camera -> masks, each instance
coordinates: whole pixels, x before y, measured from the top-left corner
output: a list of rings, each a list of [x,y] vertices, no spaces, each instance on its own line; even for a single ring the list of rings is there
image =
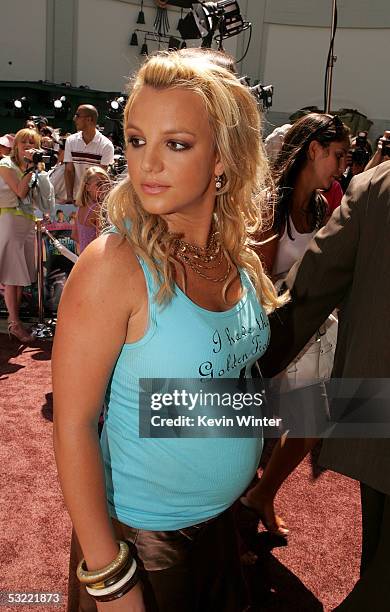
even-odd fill
[[[368,148],[367,132],[362,131],[357,134],[355,141],[356,148],[351,150],[351,155],[352,163],[354,163],[361,166],[365,166],[368,162],[370,158],[370,154]]]
[[[57,162],[57,155],[55,150],[50,148],[43,148],[34,152],[32,159],[33,164],[36,166],[40,163],[44,163],[46,171],[50,170],[53,166],[55,166]]]
[[[50,163],[50,155],[46,155],[45,151],[42,149],[35,151],[32,156],[32,161],[34,165],[37,165],[42,162],[46,164],[45,165]]]
[[[381,155],[384,156],[390,156],[390,140],[388,137],[386,138],[383,137],[381,140]]]
[[[351,152],[352,162],[357,164],[360,165],[365,166],[368,162],[370,158],[369,152],[364,148],[360,148],[353,149]]]
[[[365,132],[359,132],[356,138],[356,148],[359,149],[366,149],[367,145],[367,133]]]

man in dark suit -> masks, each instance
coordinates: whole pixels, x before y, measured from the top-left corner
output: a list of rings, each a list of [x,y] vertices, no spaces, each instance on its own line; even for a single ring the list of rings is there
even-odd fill
[[[260,364],[263,376],[272,377],[287,366],[335,307],[340,307],[338,336],[333,373],[333,377],[367,379],[390,378],[390,162],[386,162],[353,178],[347,193],[326,226],[320,230],[311,242],[300,264],[292,270],[287,280],[293,300],[286,306],[271,315],[271,344]],[[390,439],[324,439],[320,460],[324,466],[359,480],[361,485],[363,537],[361,567],[361,577],[350,594],[336,609],[340,612],[383,612],[390,608]]]

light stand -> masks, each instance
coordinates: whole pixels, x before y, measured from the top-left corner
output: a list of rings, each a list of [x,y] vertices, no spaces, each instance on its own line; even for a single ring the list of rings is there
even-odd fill
[[[211,47],[212,41],[217,29],[219,33],[215,38],[218,44],[218,50],[223,51],[223,40],[239,34],[252,26],[249,22],[243,20],[237,0],[219,0],[216,2],[205,2],[199,1],[192,9],[193,15],[200,34],[203,39],[202,47]]]
[[[330,46],[327,61],[326,75],[325,92],[325,100],[324,109],[326,113],[330,113],[331,105],[332,84],[333,72],[334,63],[337,61],[337,58],[334,54],[334,42],[337,25],[337,0],[333,0],[332,15],[332,19],[330,41]]]

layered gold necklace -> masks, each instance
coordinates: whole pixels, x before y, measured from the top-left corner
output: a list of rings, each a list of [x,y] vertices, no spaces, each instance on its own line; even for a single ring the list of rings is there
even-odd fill
[[[173,245],[173,256],[184,265],[187,265],[194,273],[211,282],[220,283],[226,281],[230,274],[231,270],[231,264],[223,250],[218,237],[218,232],[214,230],[211,234],[207,244],[204,248],[187,242],[179,238],[175,238]],[[218,276],[213,276],[213,271],[217,272]],[[223,268],[221,272],[218,269]]]

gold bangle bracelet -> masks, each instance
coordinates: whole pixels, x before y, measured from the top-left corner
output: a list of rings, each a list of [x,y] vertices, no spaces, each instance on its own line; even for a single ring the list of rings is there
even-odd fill
[[[122,541],[118,541],[119,547],[119,551],[117,557],[110,563],[104,567],[98,570],[88,571],[86,567],[85,559],[81,560],[77,568],[77,577],[82,584],[90,585],[98,583],[114,576],[127,564],[129,557],[129,548],[127,542],[120,540]]]
[[[121,570],[120,570],[113,576],[97,583],[86,585],[90,588],[99,590],[100,589],[104,589],[111,586],[116,583],[123,578],[123,577],[128,571],[134,560],[130,555],[127,562]]]

